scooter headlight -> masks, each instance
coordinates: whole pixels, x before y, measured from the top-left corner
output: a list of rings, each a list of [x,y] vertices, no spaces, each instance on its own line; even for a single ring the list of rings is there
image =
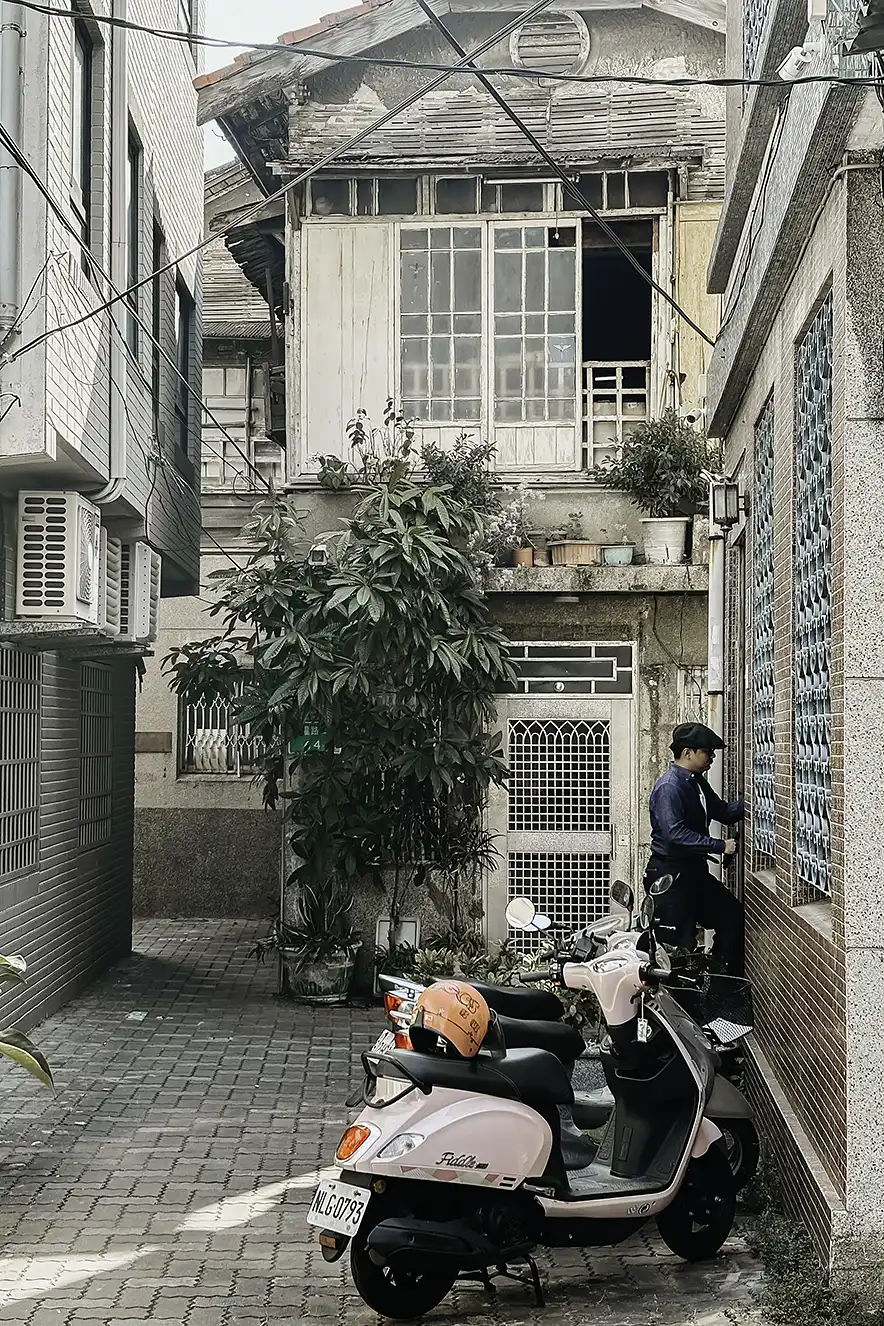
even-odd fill
[[[400,1134],[390,1141],[379,1154],[378,1159],[387,1160],[393,1160],[398,1159],[410,1153],[423,1143],[425,1139],[421,1134]]]

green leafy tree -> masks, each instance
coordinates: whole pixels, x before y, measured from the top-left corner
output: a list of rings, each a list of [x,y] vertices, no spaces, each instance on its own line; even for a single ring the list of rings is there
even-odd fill
[[[367,881],[385,889],[395,933],[407,893],[416,888],[448,900],[452,889],[466,893],[466,901],[451,911],[452,923],[476,928],[475,881],[494,853],[481,821],[488,787],[505,779],[506,770],[495,719],[496,691],[513,680],[505,636],[491,621],[477,568],[468,550],[483,534],[483,514],[451,486],[422,478],[411,424],[390,407],[383,430],[373,430],[363,414],[351,426],[359,504],[331,544],[328,564],[316,566],[308,556],[301,517],[289,499],[275,496],[258,508],[245,532],[254,549],[243,568],[223,576],[218,607],[226,628],[217,639],[187,644],[166,660],[176,689],[193,697],[233,696],[245,660],[249,669],[241,699],[236,701],[238,721],[263,740],[265,801],[276,806],[288,771],[287,812],[296,888],[351,890]]]

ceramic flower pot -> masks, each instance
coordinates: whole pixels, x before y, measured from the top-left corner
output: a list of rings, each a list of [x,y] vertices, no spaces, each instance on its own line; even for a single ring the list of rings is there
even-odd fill
[[[633,544],[618,544],[607,546],[603,549],[604,563],[609,566],[627,566],[633,564],[635,549]]]
[[[600,565],[602,561],[602,548],[600,544],[585,541],[569,540],[550,544],[553,565],[562,566],[587,566]]]
[[[533,566],[534,562],[534,548],[530,546],[514,550],[512,554],[512,562],[514,566]]]
[[[281,992],[283,996],[304,1003],[323,1005],[337,1005],[346,1003],[352,987],[355,964],[355,955],[343,952],[328,962],[303,964],[298,960],[295,950],[282,948],[280,952],[281,978]]]
[[[678,517],[679,518],[656,519],[642,519],[644,552],[647,563],[655,565],[668,565],[681,564],[685,561],[687,534],[690,518]]]

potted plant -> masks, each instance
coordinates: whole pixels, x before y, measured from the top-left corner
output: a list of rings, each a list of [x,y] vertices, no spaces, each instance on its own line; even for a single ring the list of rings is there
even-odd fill
[[[606,488],[625,493],[644,514],[643,521],[645,560],[653,564],[673,564],[684,562],[688,527],[693,517],[708,508],[709,472],[720,469],[719,449],[701,432],[674,410],[669,410],[655,420],[636,424],[624,440],[616,459],[608,462],[595,471],[593,477]]]
[[[509,564],[517,566],[532,566],[534,562],[534,548],[529,533],[530,510],[532,501],[542,499],[542,494],[532,492],[525,484],[514,490],[514,496],[487,520],[484,538],[484,550],[499,564]]]
[[[305,1003],[330,1005],[346,1003],[352,987],[356,953],[361,945],[348,919],[351,899],[339,884],[332,882],[327,887],[301,882],[294,921],[290,925],[277,918],[268,937],[257,944],[254,953],[262,962],[270,951],[277,951],[280,965],[280,993]]]
[[[582,516],[577,512],[571,512],[564,526],[551,534],[549,543],[553,565],[587,566],[600,564],[602,559],[602,549],[600,544],[587,541],[584,532]]]
[[[627,566],[632,564],[634,558],[635,546],[628,538],[628,526],[624,524],[618,524],[614,526],[614,532],[620,535],[620,541],[616,543],[604,543],[603,548],[604,563],[609,566]],[[602,535],[607,535],[608,530],[602,530]]]

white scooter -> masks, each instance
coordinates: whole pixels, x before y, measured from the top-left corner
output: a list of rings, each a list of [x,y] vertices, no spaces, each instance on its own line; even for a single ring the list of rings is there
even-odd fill
[[[337,1261],[349,1247],[355,1286],[371,1310],[400,1321],[423,1315],[439,1303],[461,1275],[486,1283],[519,1262],[529,1267],[539,1306],[545,1301],[533,1254],[537,1247],[611,1246],[629,1237],[652,1217],[670,1250],[689,1261],[714,1256],[730,1233],[735,1209],[735,1186],[717,1126],[705,1115],[715,1080],[715,1060],[701,1031],[664,988],[680,979],[648,962],[648,956],[626,943],[589,961],[556,961],[555,970],[523,973],[528,981],[558,981],[572,989],[591,990],[598,999],[611,1041],[601,1060],[616,1105],[595,1159],[581,1171],[567,1173],[562,1159],[559,1108],[574,1101],[563,1064],[546,1050],[524,1049],[504,1053],[490,1032],[491,1049],[471,1061],[401,1050],[363,1056],[366,1079],[359,1096],[364,1110],[342,1138],[336,1155],[341,1177],[320,1184],[308,1215],[327,1261]],[[378,1078],[397,1079],[400,1089],[395,1099],[377,1099]]]

